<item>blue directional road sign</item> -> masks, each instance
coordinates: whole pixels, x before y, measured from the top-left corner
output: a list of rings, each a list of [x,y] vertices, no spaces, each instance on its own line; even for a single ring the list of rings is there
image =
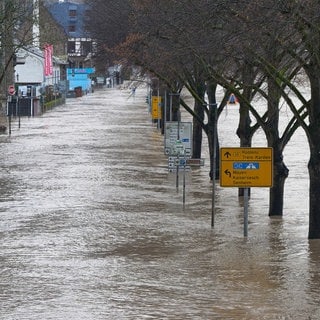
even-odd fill
[[[233,169],[238,170],[258,170],[260,168],[260,164],[257,162],[234,162],[233,165]]]

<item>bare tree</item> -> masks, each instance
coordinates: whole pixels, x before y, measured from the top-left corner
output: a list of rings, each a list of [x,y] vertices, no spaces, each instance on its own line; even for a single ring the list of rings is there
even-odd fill
[[[33,1],[21,0],[4,0],[0,2],[0,95],[2,107],[2,118],[5,113],[4,108],[7,90],[8,85],[12,85],[14,83],[13,74],[14,74],[13,70],[15,54],[18,48],[32,41],[32,28],[34,20],[33,13]]]
[[[268,60],[266,64],[273,73],[284,82],[286,82],[295,96],[299,99],[305,113],[302,113],[300,109],[292,103],[292,99],[288,96],[286,100],[297,120],[305,132],[308,140],[310,152],[310,157],[308,165],[310,183],[309,196],[309,239],[320,238],[320,147],[320,85],[320,25],[319,14],[320,6],[319,2],[311,1],[287,1],[282,3],[280,10],[283,23],[290,31],[289,35],[276,39],[278,46],[282,47],[284,51],[294,59],[296,64],[300,65],[304,69],[309,81],[311,92],[311,97],[310,101],[306,101],[306,99],[300,91],[298,86],[293,83],[279,70]]]
[[[270,202],[269,215],[282,215],[284,186],[288,171],[283,159],[283,150],[299,125],[304,129],[308,138],[311,154],[309,163],[310,181],[310,215],[309,238],[320,238],[320,146],[319,142],[320,130],[320,56],[320,23],[318,18],[319,4],[312,1],[253,1],[249,2],[242,0],[226,1],[200,0],[196,2],[184,0],[178,1],[168,0],[158,1],[152,0],[136,1],[132,0],[128,3],[123,37],[117,37],[117,41],[108,43],[118,44],[115,52],[123,59],[143,67],[166,83],[173,91],[186,86],[197,102],[196,108],[192,110],[184,101],[180,102],[194,117],[208,136],[210,149],[213,145],[213,136],[212,116],[203,95],[204,83],[211,102],[215,102],[215,89],[218,84],[224,87],[227,92],[235,92],[240,101],[240,120],[237,132],[241,146],[250,146],[253,134],[259,126],[264,130],[269,146],[274,149],[274,184],[270,191]],[[291,109],[293,116],[280,136],[279,127],[279,106],[283,98]],[[308,77],[311,88],[311,101],[302,95],[295,79],[303,67]],[[265,100],[265,110],[261,112],[255,107],[253,98],[257,95]],[[298,106],[293,103],[290,95],[294,94],[301,101]],[[225,98],[218,109],[218,115],[224,106]]]
[[[116,1],[104,0],[85,0],[86,4],[88,4],[90,9],[88,12],[86,27],[90,34],[97,44],[97,53],[95,57],[95,65],[97,70],[103,72],[105,71],[106,66],[111,65],[119,58],[114,52],[114,47],[124,42],[130,31],[129,17],[131,10],[131,4],[129,0],[120,0]]]

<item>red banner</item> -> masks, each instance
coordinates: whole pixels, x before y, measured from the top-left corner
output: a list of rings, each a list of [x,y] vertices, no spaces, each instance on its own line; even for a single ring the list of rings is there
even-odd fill
[[[44,48],[44,69],[45,76],[49,76],[53,74],[53,59],[52,61],[53,53],[53,45],[46,45]]]

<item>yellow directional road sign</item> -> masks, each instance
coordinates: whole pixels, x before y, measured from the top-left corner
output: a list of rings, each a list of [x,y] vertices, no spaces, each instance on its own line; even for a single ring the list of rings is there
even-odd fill
[[[241,188],[258,187],[272,187],[273,175],[273,148],[220,148],[220,185],[223,187],[237,187]]]
[[[152,96],[152,119],[154,120],[161,119],[161,97],[156,96]]]

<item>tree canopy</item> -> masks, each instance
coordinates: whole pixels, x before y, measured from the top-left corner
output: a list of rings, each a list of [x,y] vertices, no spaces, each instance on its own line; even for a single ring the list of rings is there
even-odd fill
[[[283,160],[283,150],[297,128],[302,127],[308,139],[310,150],[309,172],[310,176],[309,238],[320,238],[320,123],[320,22],[319,18],[320,4],[314,1],[290,0],[254,0],[250,1],[238,0],[229,1],[221,0],[178,1],[172,0],[134,0],[120,1],[92,0],[91,22],[94,16],[96,33],[100,35],[100,47],[105,55],[114,57],[123,63],[137,65],[165,82],[172,91],[185,86],[200,105],[193,109],[183,105],[191,113],[208,135],[209,143],[213,143],[211,135],[213,130],[207,130],[210,123],[209,111],[202,88],[206,91],[211,101],[216,102],[215,89],[217,85],[224,87],[226,93],[235,93],[240,103],[240,116],[238,132],[241,146],[250,146],[252,137],[257,128],[261,127],[265,132],[268,145],[274,149],[274,185],[270,193],[270,215],[282,215],[283,205],[281,201],[283,197],[284,182],[289,172]],[[291,110],[292,117],[284,128],[279,129],[279,108],[281,101],[285,102]],[[301,91],[301,78],[310,88],[310,96]],[[264,102],[264,108],[257,108],[255,96]],[[223,109],[226,99],[220,101],[218,115]]]

